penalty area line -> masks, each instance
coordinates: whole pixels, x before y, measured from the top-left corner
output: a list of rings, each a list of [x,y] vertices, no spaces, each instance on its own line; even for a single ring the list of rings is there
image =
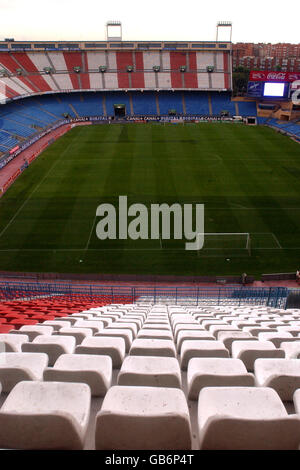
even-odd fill
[[[19,208],[16,212],[15,214],[10,220],[6,226],[0,233],[0,239],[2,236],[14,221],[24,207],[31,198],[33,195],[39,188],[51,172],[55,167],[59,160],[56,160],[47,173],[44,177],[31,193],[29,195],[22,205]]]
[[[90,249],[88,248],[90,243],[93,231],[95,225],[96,219],[97,216],[95,215],[91,229],[89,235],[87,242],[84,249],[83,250],[85,256],[85,253]]]
[[[280,249],[284,249],[283,248],[280,243],[276,235],[272,232],[271,233],[275,241]]]
[[[0,233],[0,239],[2,236],[14,221],[23,208],[31,198],[35,192],[36,192],[52,171],[61,160],[61,157],[66,153],[69,148],[78,138],[78,135],[75,140],[70,142],[69,144],[65,149],[60,155],[60,156],[53,164],[50,168],[49,170],[44,177],[37,185],[29,195],[22,205],[20,207],[16,212],[15,214],[10,220],[6,226]]]

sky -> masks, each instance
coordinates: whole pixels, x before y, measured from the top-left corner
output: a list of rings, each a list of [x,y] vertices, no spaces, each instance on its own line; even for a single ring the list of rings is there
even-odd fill
[[[300,0],[291,0],[287,3],[276,0],[253,0],[249,1],[227,0],[94,0],[11,0],[0,0],[0,40],[11,38],[21,40],[106,40],[106,32],[105,25],[108,20],[118,20],[122,22],[123,32],[123,40],[211,41],[216,39],[216,21],[233,21],[233,42],[283,42],[300,43],[300,25],[299,21],[300,7]],[[228,40],[229,29],[225,28],[218,40]]]

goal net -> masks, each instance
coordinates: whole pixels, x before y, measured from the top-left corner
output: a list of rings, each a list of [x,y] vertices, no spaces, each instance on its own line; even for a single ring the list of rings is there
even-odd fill
[[[250,233],[204,233],[204,243],[203,248],[199,252],[201,256],[201,252],[208,254],[210,253],[218,256],[229,255],[233,256],[246,255],[251,256],[251,238]]]

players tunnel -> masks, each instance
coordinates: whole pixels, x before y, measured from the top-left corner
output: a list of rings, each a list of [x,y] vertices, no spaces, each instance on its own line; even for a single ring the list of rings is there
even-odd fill
[[[125,104],[114,104],[114,115],[116,118],[125,117],[126,113],[126,108]]]

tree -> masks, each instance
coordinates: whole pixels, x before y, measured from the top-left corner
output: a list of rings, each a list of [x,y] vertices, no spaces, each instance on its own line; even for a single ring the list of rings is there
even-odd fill
[[[245,94],[247,90],[248,80],[249,82],[250,71],[247,67],[239,66],[233,69],[233,91],[234,95],[243,94]]]

